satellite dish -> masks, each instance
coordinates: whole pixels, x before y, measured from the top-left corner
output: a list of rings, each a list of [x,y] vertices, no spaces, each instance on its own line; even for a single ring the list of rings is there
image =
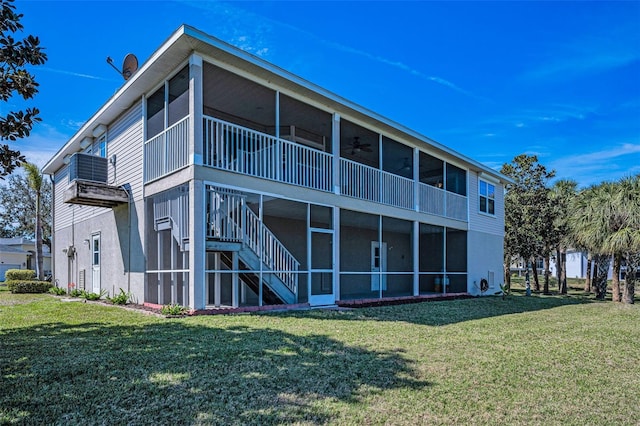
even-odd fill
[[[127,54],[123,62],[122,71],[118,70],[116,66],[113,64],[113,60],[111,57],[107,57],[106,61],[127,81],[135,72],[138,68],[138,61],[136,55],[129,53],[131,54]]]
[[[125,80],[128,80],[135,72],[138,68],[138,62],[137,58],[134,54],[128,53],[123,62],[122,71],[122,75]]]

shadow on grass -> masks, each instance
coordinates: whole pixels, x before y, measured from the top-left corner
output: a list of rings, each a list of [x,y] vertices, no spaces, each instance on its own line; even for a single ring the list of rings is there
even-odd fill
[[[426,387],[430,384],[412,379],[412,364],[397,353],[367,350],[346,346],[340,342],[320,335],[298,336],[276,330],[241,327],[215,328],[174,321],[157,324],[132,325],[76,324],[57,323],[0,332],[0,423],[52,424],[261,424],[306,422],[313,423],[331,423],[338,409],[348,409],[345,404],[358,404],[362,395],[386,389]]]
[[[433,301],[400,305],[386,306],[333,311],[329,310],[314,310],[306,312],[297,311],[277,313],[276,315],[325,319],[399,321],[425,325],[440,326],[491,317],[550,309],[568,305],[594,303],[593,299],[588,296],[575,295],[567,296],[546,296],[535,294],[529,297],[524,296],[524,290],[515,289],[512,294],[504,299],[500,296],[442,301]]]

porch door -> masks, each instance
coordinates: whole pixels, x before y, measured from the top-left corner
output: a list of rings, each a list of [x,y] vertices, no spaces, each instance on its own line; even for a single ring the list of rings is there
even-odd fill
[[[386,274],[384,274],[387,270],[387,243],[383,242],[381,243],[377,241],[371,241],[371,291],[380,291],[380,285],[382,282],[382,289],[384,292],[387,288],[386,281]]]
[[[92,235],[92,292],[99,294],[101,290],[100,273],[100,262],[101,258],[100,254],[101,248],[100,238],[100,234]]]
[[[333,244],[334,234],[333,230],[325,229],[315,229],[310,232],[310,246],[311,262],[309,292],[309,304],[313,306],[334,305],[335,299],[333,265]]]

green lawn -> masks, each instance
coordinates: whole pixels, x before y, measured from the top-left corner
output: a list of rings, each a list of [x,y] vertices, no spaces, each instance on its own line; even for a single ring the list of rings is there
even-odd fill
[[[594,301],[577,293],[569,297],[522,296],[520,292],[504,300],[498,297],[343,311],[311,311],[255,315],[215,316],[166,319],[99,304],[66,303],[50,295],[13,295],[0,290],[0,424],[325,424],[552,424],[565,425],[640,424],[640,307]]]

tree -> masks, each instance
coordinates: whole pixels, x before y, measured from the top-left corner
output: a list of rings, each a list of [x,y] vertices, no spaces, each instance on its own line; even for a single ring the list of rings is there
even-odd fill
[[[43,65],[47,58],[40,44],[39,38],[32,35],[27,36],[22,40],[15,40],[14,33],[24,30],[20,20],[24,15],[15,13],[15,7],[12,0],[0,0],[0,99],[6,103],[14,94],[18,94],[25,100],[31,99],[38,91],[38,84],[32,74],[26,70],[26,65]],[[29,135],[34,124],[42,120],[38,116],[39,112],[38,108],[27,108],[23,111],[8,112],[5,116],[0,116],[0,140],[9,140],[14,141]],[[0,179],[11,173],[26,160],[20,153],[21,152],[11,149],[7,144],[0,144]]]
[[[21,174],[15,174],[8,177],[0,188],[0,231],[3,237],[23,237],[35,239],[35,218],[33,214],[36,210],[36,195],[29,185],[25,176]],[[47,178],[42,181],[41,196],[42,242],[51,249],[51,219],[52,197],[52,184]]]
[[[635,276],[634,264],[640,252],[640,175],[613,183],[607,182],[585,189],[576,197],[575,212],[571,221],[572,231],[579,245],[586,248],[592,253],[595,266],[593,281],[597,299],[605,299],[607,270],[612,257],[613,261],[612,298],[615,301],[622,301],[619,278],[623,262],[628,263],[627,270],[632,269],[632,273],[625,282],[625,303],[633,303],[633,292],[629,293],[630,285],[634,290]]]
[[[549,228],[552,217],[551,205],[547,181],[555,175],[555,171],[548,171],[543,165],[539,164],[536,156],[522,154],[515,157],[511,163],[502,165],[501,173],[512,178],[514,182],[506,185],[507,192],[505,196],[505,250],[510,255],[521,257],[526,263],[535,261],[535,257],[544,256],[548,259],[548,254],[551,248],[549,235],[544,230]],[[534,290],[541,291],[534,262]],[[507,265],[504,270],[509,270]]]
[[[622,261],[626,266],[625,282],[621,299],[624,303],[634,303],[635,283],[637,276],[637,272],[640,267],[640,174],[633,177],[622,178],[618,183],[618,189],[616,202],[617,210],[617,219],[614,223],[618,225],[608,240],[605,247],[610,250],[619,253]]]
[[[571,218],[572,232],[579,246],[587,248],[592,255],[594,266],[592,281],[592,286],[595,291],[597,299],[604,299],[606,295],[607,274],[611,256],[603,251],[604,241],[607,236],[607,225],[613,188],[612,183],[603,183],[598,185],[594,185],[581,191],[576,198],[574,206],[574,214]]]
[[[574,243],[570,232],[569,219],[572,213],[571,208],[573,203],[573,199],[576,195],[577,191],[577,182],[567,179],[562,179],[555,182],[551,190],[551,197],[554,210],[553,232],[557,238],[556,251],[556,255],[557,275],[559,291],[562,295],[567,293],[566,267],[566,252],[568,247]]]
[[[35,195],[35,233],[36,255],[36,273],[38,280],[44,280],[42,248],[42,227],[41,210],[42,198],[43,176],[39,168],[32,163],[26,163],[22,166],[25,169],[27,182],[28,185]]]

